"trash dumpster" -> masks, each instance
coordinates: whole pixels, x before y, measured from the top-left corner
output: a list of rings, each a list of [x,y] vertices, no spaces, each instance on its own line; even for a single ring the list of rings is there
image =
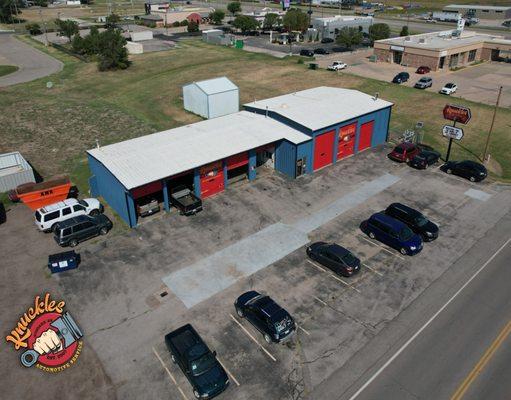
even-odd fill
[[[318,64],[316,63],[309,63],[309,69],[313,70],[317,70],[318,68]]]
[[[56,273],[61,272],[68,270],[77,268],[81,260],[80,255],[73,251],[67,251],[65,252],[49,255],[48,263],[48,267],[52,273]]]
[[[241,39],[237,39],[235,42],[235,48],[239,49],[243,49],[244,43],[245,42]]]

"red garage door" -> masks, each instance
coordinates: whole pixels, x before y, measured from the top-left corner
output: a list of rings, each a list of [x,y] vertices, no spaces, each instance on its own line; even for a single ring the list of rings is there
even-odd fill
[[[332,163],[333,161],[333,151],[335,134],[335,130],[330,131],[320,135],[315,138],[314,149],[314,156],[313,169],[317,170]]]
[[[248,164],[249,160],[248,159],[248,152],[244,152],[230,157],[226,160],[227,168],[229,170]]]
[[[361,151],[371,146],[371,143],[373,131],[374,121],[370,121],[361,125],[360,132],[358,151]]]
[[[205,166],[200,168],[201,190],[201,196],[205,198],[213,195],[224,190],[224,179],[222,163],[223,162],[219,161]]]
[[[354,154],[355,140],[357,124],[355,121],[355,123],[342,127],[341,127],[339,135],[338,150],[337,158],[338,160],[351,155]]]

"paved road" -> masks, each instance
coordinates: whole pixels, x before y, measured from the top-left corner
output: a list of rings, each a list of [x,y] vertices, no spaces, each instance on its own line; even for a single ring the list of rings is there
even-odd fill
[[[63,69],[63,64],[59,61],[36,49],[25,43],[18,40],[11,34],[0,34],[0,65],[17,65],[20,69],[14,73],[4,76],[0,78],[0,87],[4,87],[20,83],[27,82],[58,72]]]
[[[497,400],[509,398],[511,391],[511,382],[508,378],[511,371],[511,338],[507,335],[511,330],[511,298],[509,294],[511,247],[511,215],[507,214],[496,227],[464,256],[419,299],[418,304],[414,304],[384,331],[381,339],[364,349],[358,357],[328,379],[313,394],[312,398],[322,398],[360,400],[454,399],[474,400],[478,399]],[[346,388],[341,382],[343,373],[349,375],[356,381],[343,393]],[[470,279],[472,279],[457,296],[452,298]],[[430,304],[433,298],[437,298],[436,304]],[[443,306],[443,311],[431,320]],[[451,397],[457,393],[459,397]],[[484,266],[480,273],[475,274]]]

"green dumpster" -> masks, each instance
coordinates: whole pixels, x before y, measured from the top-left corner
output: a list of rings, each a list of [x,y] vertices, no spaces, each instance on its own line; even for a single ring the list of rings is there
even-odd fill
[[[244,41],[241,39],[237,39],[235,42],[235,48],[240,49],[242,49],[244,45]]]
[[[309,63],[309,69],[313,70],[317,70],[318,68],[318,64],[316,63]]]

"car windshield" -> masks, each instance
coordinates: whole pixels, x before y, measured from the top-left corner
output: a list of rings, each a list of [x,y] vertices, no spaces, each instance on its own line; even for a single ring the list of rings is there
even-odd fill
[[[292,322],[291,318],[287,315],[284,316],[284,317],[277,322],[274,323],[275,328],[277,332],[278,333],[279,333],[285,330],[290,326]]]
[[[78,200],[79,204],[84,205],[82,206],[87,207],[89,206],[88,203],[84,200]]]
[[[415,224],[420,227],[424,226],[429,222],[427,218],[426,218],[422,215],[418,216],[414,219]]]
[[[401,154],[405,153],[404,152],[404,148],[402,147],[397,146],[399,147],[395,147],[394,152]]]
[[[355,262],[356,259],[355,258],[351,253],[348,253],[342,257],[343,261],[347,264],[350,265]]]
[[[428,80],[427,78],[421,78],[420,81],[421,82],[425,83],[429,81]]]
[[[208,353],[206,354],[205,354],[201,357],[192,361],[191,361],[190,365],[191,367],[191,371],[194,376],[198,376],[206,372],[210,369],[215,365],[215,358],[212,353]]]
[[[405,228],[402,228],[399,234],[399,236],[400,240],[405,241],[409,240],[413,235],[413,232],[407,227],[403,227]]]
[[[455,85],[453,83],[449,83],[445,85],[445,88],[453,88]]]

